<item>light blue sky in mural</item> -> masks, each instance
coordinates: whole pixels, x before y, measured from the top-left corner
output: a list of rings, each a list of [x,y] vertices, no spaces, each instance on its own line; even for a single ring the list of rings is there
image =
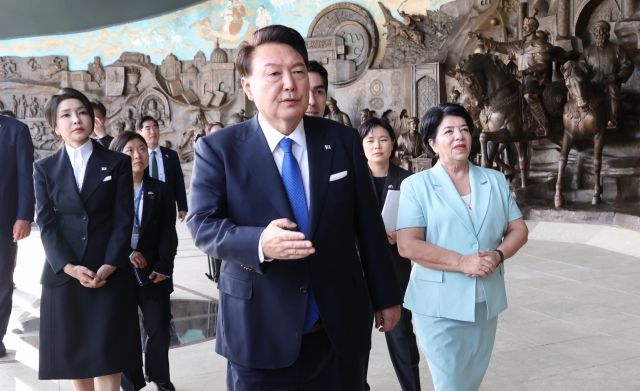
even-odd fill
[[[19,56],[26,57],[52,55],[68,56],[70,70],[84,70],[95,56],[100,56],[105,66],[117,60],[122,52],[141,52],[150,56],[152,63],[159,64],[171,52],[180,59],[191,59],[199,49],[209,55],[218,40],[222,48],[235,48],[243,41],[248,41],[255,30],[270,24],[284,24],[294,28],[306,38],[308,27],[316,15],[325,7],[336,2],[322,0],[213,0],[162,16],[141,21],[82,33],[0,41],[0,54],[4,56]],[[424,12],[425,8],[435,9],[451,0],[431,0],[427,2],[420,0],[391,0],[383,2],[396,15],[395,9],[399,6],[408,12]],[[369,11],[377,22],[379,30],[384,21],[376,0],[359,0],[353,2],[362,6]]]

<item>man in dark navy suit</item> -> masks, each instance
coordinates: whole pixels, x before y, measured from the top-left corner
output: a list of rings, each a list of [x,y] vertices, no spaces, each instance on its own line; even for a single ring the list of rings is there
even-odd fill
[[[150,157],[149,166],[149,172],[151,177],[165,182],[172,191],[178,207],[178,219],[182,222],[185,218],[188,210],[186,192],[183,174],[181,166],[177,152],[165,147],[159,146],[160,136],[159,125],[157,120],[150,116],[144,116],[136,123],[137,132],[144,137],[148,145]]]
[[[29,237],[34,214],[34,196],[33,173],[34,150],[29,130],[27,126],[21,122],[3,115],[0,119],[0,180],[0,357],[5,356],[7,352],[2,340],[6,332],[12,307],[13,275],[17,251],[17,241]]]
[[[251,44],[243,47],[236,58],[236,68],[242,76],[242,85],[247,97],[256,103],[259,114],[248,121],[213,133],[198,141],[191,183],[191,209],[187,224],[196,245],[207,254],[223,260],[219,283],[220,297],[216,344],[216,351],[228,359],[227,386],[229,390],[351,390],[344,386],[343,361],[358,362],[371,348],[369,308],[371,302],[376,312],[376,324],[382,332],[391,330],[399,319],[402,300],[380,214],[370,212],[378,207],[359,136],[355,130],[326,119],[303,116],[309,101],[308,58],[304,40],[296,30],[276,25],[255,31]]]

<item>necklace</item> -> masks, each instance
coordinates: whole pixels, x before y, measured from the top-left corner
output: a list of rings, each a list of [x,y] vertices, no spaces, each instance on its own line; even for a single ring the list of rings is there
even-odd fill
[[[465,205],[470,211],[472,210],[471,203],[471,194],[469,194],[469,203],[465,202],[464,198],[461,197],[462,200]]]

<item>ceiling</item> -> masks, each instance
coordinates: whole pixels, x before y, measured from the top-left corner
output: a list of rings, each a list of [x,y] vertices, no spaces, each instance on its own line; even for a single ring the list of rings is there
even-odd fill
[[[168,13],[201,3],[206,0],[0,0],[0,40],[81,32],[93,30],[145,19]]]

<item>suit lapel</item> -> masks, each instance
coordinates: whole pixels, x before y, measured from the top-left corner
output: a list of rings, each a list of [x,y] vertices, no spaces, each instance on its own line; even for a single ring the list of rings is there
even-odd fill
[[[91,140],[94,144],[94,148],[86,167],[84,179],[80,193],[82,200],[85,201],[89,198],[100,184],[109,176],[116,164],[117,160],[108,158],[107,150],[95,141]],[[117,180],[117,178],[113,178],[110,180]]]
[[[281,218],[287,218],[292,221],[295,221],[281,177],[266,139],[258,123],[257,115],[247,123],[245,127],[238,129],[238,134],[235,136],[242,141],[233,149],[240,155],[239,161],[243,163],[258,184],[258,186],[277,211]]]
[[[394,164],[390,164],[387,177],[384,186],[381,201],[381,211],[384,206],[385,201],[386,203],[386,198],[389,190],[399,191],[400,189],[399,173],[397,168]]]
[[[169,154],[166,152],[164,147],[160,146],[159,148],[160,156],[162,164],[165,177],[165,182],[168,182],[169,178],[173,178],[173,172],[172,174],[173,166],[169,161]]]
[[[482,170],[470,163],[469,166],[469,174],[473,201],[474,224],[475,232],[478,233],[481,228],[486,216],[491,196],[491,187],[489,182]]]
[[[144,178],[143,183],[143,198],[142,209],[143,207],[142,215],[142,219],[140,223],[139,236],[141,238],[145,230],[148,225],[153,209],[156,196],[156,192],[155,183],[152,181]]]
[[[83,202],[78,191],[77,185],[69,157],[63,144],[63,146],[51,157],[55,164],[51,165],[44,165],[48,175],[54,182],[58,184],[63,191],[68,194],[70,198],[77,202],[79,205],[83,206]]]
[[[433,175],[434,187],[437,195],[441,200],[445,204],[451,209],[467,228],[475,236],[476,232],[472,223],[467,209],[451,179],[441,163],[438,162],[431,170]]]
[[[309,224],[307,238],[311,240],[320,217],[331,174],[331,165],[334,149],[334,141],[326,139],[326,130],[316,126],[304,116],[305,138],[306,136],[309,169],[310,193]]]

